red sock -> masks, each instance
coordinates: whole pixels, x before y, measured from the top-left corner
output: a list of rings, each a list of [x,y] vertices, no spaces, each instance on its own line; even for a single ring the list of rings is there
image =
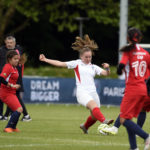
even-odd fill
[[[84,125],[87,130],[90,126],[91,126],[97,121],[93,119],[92,116],[89,116],[86,121]]]
[[[95,118],[101,122],[103,122],[105,119],[104,115],[101,113],[100,108],[96,107],[92,110],[92,113]]]

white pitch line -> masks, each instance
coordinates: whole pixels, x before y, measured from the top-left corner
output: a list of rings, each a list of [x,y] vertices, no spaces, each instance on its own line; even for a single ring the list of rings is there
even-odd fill
[[[87,143],[84,145],[82,143],[78,144],[80,143],[76,144],[78,143],[70,144],[61,144],[57,143],[55,144],[14,144],[4,145],[0,145],[0,148],[17,147],[34,147],[41,146],[39,147],[52,146],[78,146],[76,145],[81,146],[88,146]],[[129,144],[123,144],[113,143],[113,146],[112,144],[102,143],[97,144],[93,145],[92,145],[88,143],[90,146],[105,146],[110,147],[115,146],[119,147],[117,146],[128,147],[129,147]],[[140,147],[144,145],[138,145]]]
[[[31,137],[22,137],[16,136],[18,137],[12,136],[0,136],[0,138],[13,139],[19,139],[32,140],[41,140],[43,138]]]
[[[13,147],[30,147],[43,146],[48,146],[52,144],[10,144],[8,145],[0,145],[0,148]]]
[[[49,138],[45,140],[42,138],[26,137],[18,137],[10,136],[12,137],[8,136],[10,137],[4,136],[0,136],[0,138],[20,139],[31,140],[29,139],[36,140],[40,140],[40,141],[44,140],[44,142],[50,142],[46,144],[40,143],[42,144],[32,144],[34,143],[26,144],[18,144],[2,145],[1,143],[0,148],[9,147],[21,147],[21,146],[25,147],[29,147],[44,146],[70,146],[74,145],[85,146],[89,145],[92,146],[105,146],[109,147],[114,146],[120,147],[119,146],[129,147],[129,144],[127,143],[121,143],[107,142],[107,143],[105,142],[101,143],[101,141],[84,140],[80,139],[79,140],[73,139],[65,139],[53,138]],[[143,146],[145,144],[138,144],[139,147]],[[58,143],[55,144],[55,142],[56,142]],[[53,143],[51,143],[52,141]]]

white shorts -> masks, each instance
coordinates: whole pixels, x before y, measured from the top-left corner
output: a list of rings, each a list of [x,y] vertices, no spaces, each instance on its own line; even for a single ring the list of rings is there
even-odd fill
[[[97,92],[94,92],[90,93],[84,90],[80,91],[82,90],[79,91],[78,89],[76,95],[78,103],[86,107],[89,101],[94,100],[98,106],[99,108],[100,106],[100,100],[98,95]]]

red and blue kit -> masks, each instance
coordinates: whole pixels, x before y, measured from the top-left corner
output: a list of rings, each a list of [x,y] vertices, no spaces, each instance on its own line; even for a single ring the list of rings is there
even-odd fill
[[[147,78],[147,73],[150,67],[150,56],[148,52],[142,48],[137,44],[135,48],[128,52],[124,52],[121,60],[120,63],[125,65],[129,65],[129,69],[128,74],[126,73],[126,82],[125,93],[121,104],[120,117],[127,119],[132,119],[133,117],[137,117],[143,106],[145,99],[145,98],[147,95],[147,90],[145,82],[146,76]],[[126,72],[126,70],[124,71]]]
[[[0,93],[0,99],[10,107],[13,111],[16,111],[18,107],[22,107],[21,106],[19,102],[17,97],[16,96],[16,88],[5,86],[7,85],[1,84]],[[19,75],[17,69],[13,67],[13,66],[9,64],[5,64],[5,66],[4,66],[2,71],[0,75],[2,77],[8,82],[11,84],[15,85],[17,81]]]

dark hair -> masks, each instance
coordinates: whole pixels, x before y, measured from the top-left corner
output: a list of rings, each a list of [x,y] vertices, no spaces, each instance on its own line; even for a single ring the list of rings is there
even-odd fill
[[[11,50],[7,52],[6,59],[7,57],[7,61],[8,63],[10,59],[12,59],[15,55],[19,55],[18,54],[15,50]]]
[[[142,34],[140,30],[134,27],[128,29],[128,34],[127,32],[128,40],[132,43],[130,44],[129,44],[121,48],[120,51],[129,51],[133,49],[134,47],[135,49],[135,44],[140,42],[142,38]]]

